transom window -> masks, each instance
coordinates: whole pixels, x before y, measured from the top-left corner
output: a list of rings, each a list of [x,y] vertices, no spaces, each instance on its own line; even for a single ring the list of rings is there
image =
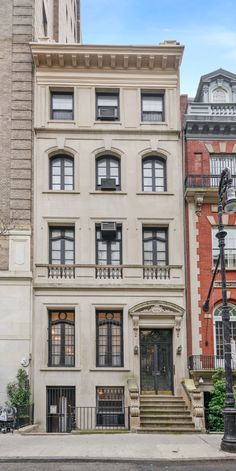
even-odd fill
[[[52,91],[51,94],[51,119],[54,120],[73,120],[73,92],[61,91]]]
[[[58,311],[49,311],[49,358],[48,362],[49,366],[65,366],[69,367],[74,366],[75,356],[75,332],[74,315],[74,311],[64,311],[60,310]]]
[[[121,265],[122,261],[121,242],[122,244],[122,230],[121,225],[117,225],[115,231],[111,232],[104,230],[100,224],[96,228],[96,263],[99,265]]]
[[[222,311],[222,305],[221,305],[216,308],[214,312],[215,328],[215,340],[216,356],[223,359],[224,357],[224,347],[223,334]],[[229,303],[230,320],[231,342],[231,347],[232,353],[236,354],[235,348],[236,340],[236,305],[230,304]]]
[[[50,264],[74,264],[74,247],[75,243],[74,238],[74,227],[50,227],[49,256]]]
[[[162,192],[166,191],[166,163],[164,159],[156,157],[145,157],[142,162],[143,172],[143,191],[148,192]]]
[[[97,91],[96,94],[96,119],[99,120],[115,120],[119,119],[119,92],[101,92]]]
[[[103,156],[96,159],[96,189],[103,190],[120,190],[120,161],[117,157],[111,156]]]
[[[142,92],[141,95],[141,105],[142,117],[142,121],[155,122],[159,122],[164,121],[164,96],[163,94]]]
[[[123,366],[123,313],[119,311],[96,311],[96,325],[97,353],[96,357],[97,361],[97,366],[104,367],[116,367]]]
[[[162,266],[168,265],[168,246],[167,233],[167,229],[163,228],[143,228],[143,261],[144,265],[164,265]]]
[[[50,159],[50,189],[55,190],[65,190],[69,191],[74,189],[74,161],[72,157],[64,156],[65,155],[60,155],[54,157]]]
[[[236,269],[236,228],[230,228],[226,227],[226,230],[227,234],[225,238],[225,262],[226,268],[231,269]],[[215,265],[217,261],[219,253],[218,240],[216,236],[218,229],[217,230],[216,228],[212,230],[212,236],[213,258],[213,264]]]

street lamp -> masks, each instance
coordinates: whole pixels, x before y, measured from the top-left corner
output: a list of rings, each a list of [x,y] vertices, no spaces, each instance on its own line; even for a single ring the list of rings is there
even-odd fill
[[[209,301],[215,277],[220,262],[221,277],[222,281],[222,314],[223,334],[224,356],[225,370],[226,392],[224,412],[224,435],[221,444],[221,449],[230,452],[236,452],[236,413],[234,396],[233,391],[233,380],[231,360],[231,344],[230,340],[231,336],[230,325],[230,317],[227,299],[226,279],[225,260],[225,253],[224,249],[225,245],[225,238],[227,234],[224,228],[223,219],[223,210],[229,214],[236,212],[236,198],[230,169],[226,168],[221,172],[218,194],[218,232],[216,235],[218,242],[220,252],[212,279],[207,298],[202,307],[206,313],[209,309]]]

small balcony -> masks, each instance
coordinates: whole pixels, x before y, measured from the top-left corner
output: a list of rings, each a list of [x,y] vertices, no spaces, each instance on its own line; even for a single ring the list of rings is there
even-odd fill
[[[136,265],[81,265],[77,264],[71,265],[36,264],[35,269],[35,283],[40,285],[44,283],[48,286],[48,284],[54,286],[63,283],[64,287],[71,284],[74,286],[78,285],[83,286],[97,286],[102,284],[109,285],[119,284],[126,285],[139,285],[162,284],[168,286],[171,284],[176,285],[183,285],[184,281],[183,276],[183,267],[179,265],[158,266]]]
[[[204,194],[204,202],[217,202],[217,198],[218,190],[220,179],[220,175],[208,174],[188,174],[185,179],[185,197],[189,198],[193,198],[197,194]],[[236,185],[236,175],[232,175],[233,182],[234,188]]]
[[[200,371],[204,371],[215,370],[219,368],[223,368],[224,370],[224,358],[218,356],[212,355],[193,355],[189,357],[189,370],[195,372]],[[236,360],[234,357],[231,361],[231,363],[232,369],[236,369]]]

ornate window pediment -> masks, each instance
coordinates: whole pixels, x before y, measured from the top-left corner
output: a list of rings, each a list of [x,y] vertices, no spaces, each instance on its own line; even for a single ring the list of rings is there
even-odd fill
[[[171,315],[175,317],[178,316],[183,316],[184,310],[184,309],[171,303],[159,301],[147,301],[149,302],[142,303],[135,306],[129,310],[129,312],[131,316],[149,315],[161,315],[159,316]]]

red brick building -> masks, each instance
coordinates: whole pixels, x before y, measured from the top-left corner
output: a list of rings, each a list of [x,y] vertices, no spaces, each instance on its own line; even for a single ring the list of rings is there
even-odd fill
[[[206,298],[213,274],[215,262],[218,256],[218,241],[216,237],[218,219],[217,212],[217,194],[221,171],[226,167],[230,167],[236,188],[236,75],[221,69],[201,77],[196,96],[193,100],[187,100],[186,96],[182,96],[182,110],[184,115],[185,187],[186,213],[186,250],[188,313],[188,349],[190,373],[194,378],[204,392],[211,388],[211,379],[214,369],[224,365],[223,354],[223,335],[221,315],[221,278],[218,272],[210,301],[210,312],[205,314],[202,309],[202,305]],[[227,233],[225,250],[227,275],[227,293],[230,306],[233,361],[233,366],[236,371],[235,347],[236,335],[236,214],[231,215],[223,214],[224,222]]]

